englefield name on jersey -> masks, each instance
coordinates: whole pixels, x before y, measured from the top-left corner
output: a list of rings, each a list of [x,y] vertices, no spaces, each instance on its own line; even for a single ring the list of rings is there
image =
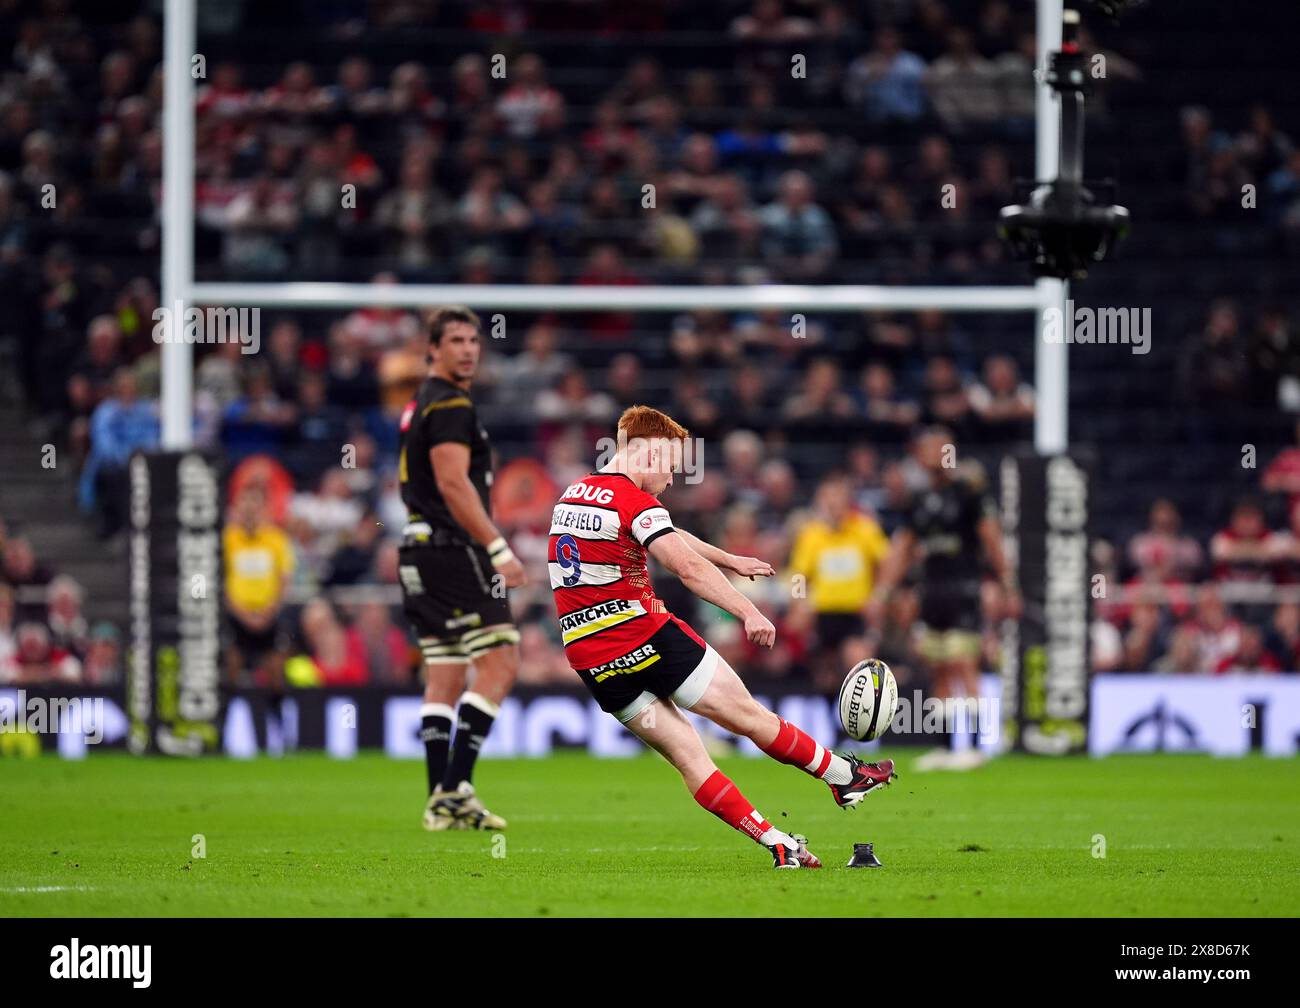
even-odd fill
[[[602,531],[604,523],[604,516],[599,513],[589,510],[569,509],[558,505],[554,512],[552,522],[552,535],[558,529],[585,531]]]

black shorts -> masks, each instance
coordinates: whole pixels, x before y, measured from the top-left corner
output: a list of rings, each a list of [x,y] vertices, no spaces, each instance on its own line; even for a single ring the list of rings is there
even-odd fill
[[[402,588],[404,613],[416,632],[425,662],[465,663],[495,647],[518,642],[520,634],[514,625],[504,583],[498,578],[485,549],[478,546],[442,546],[412,545],[399,548],[399,578]]]
[[[250,669],[258,664],[272,652],[286,649],[287,642],[281,618],[278,614],[265,630],[255,630],[247,626],[232,613],[227,613],[227,627],[231,646],[239,654]]]
[[[981,623],[979,582],[957,582],[941,584],[925,584],[921,585],[920,619],[931,631],[976,631]]]
[[[712,679],[719,661],[719,655],[676,617],[672,617],[644,642],[620,656],[591,668],[575,670],[602,709],[627,724],[657,698],[670,699],[683,708],[691,708],[700,700]]]
[[[981,648],[980,626],[981,614],[978,582],[957,582],[922,586],[920,617],[925,629],[920,642],[920,651],[925,658],[932,662],[945,662],[978,660]]]
[[[866,628],[864,617],[859,613],[823,612],[816,615],[816,631],[818,643],[821,649],[828,651],[838,649],[848,638],[865,636]]]

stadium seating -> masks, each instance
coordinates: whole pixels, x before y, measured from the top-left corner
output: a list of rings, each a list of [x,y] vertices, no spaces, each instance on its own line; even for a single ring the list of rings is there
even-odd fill
[[[366,279],[390,269],[405,280],[456,281],[486,264],[486,280],[532,280],[547,265],[555,282],[581,281],[597,244],[617,242],[626,272],[641,281],[737,280],[759,265],[770,280],[790,279],[773,256],[716,257],[665,250],[628,187],[641,181],[593,132],[603,102],[620,102],[628,129],[646,131],[629,70],[647,58],[680,111],[683,133],[724,134],[752,116],[769,147],[790,130],[822,138],[807,151],[724,158],[721,166],[746,176],[754,209],[772,201],[782,170],[807,170],[837,229],[841,252],[818,279],[831,283],[1023,283],[1026,273],[992,243],[991,220],[973,214],[956,227],[938,209],[934,182],[973,186],[989,147],[1004,152],[1016,176],[1032,169],[1031,136],[1000,121],[958,133],[931,115],[905,127],[873,128],[845,96],[847,64],[874,44],[876,8],[908,11],[911,4],[862,5],[837,35],[752,47],[735,30],[749,3],[655,4],[586,24],[577,4],[521,4],[528,42],[472,4],[441,3],[432,22],[349,24],[352,4],[308,21],[291,4],[249,5],[233,24],[200,23],[210,78],[224,65],[236,66],[249,98],[266,102],[286,76],[286,30],[320,90],[335,84],[340,62],[362,55],[385,102],[395,73],[413,61],[428,79],[428,104],[415,113],[362,119],[336,110],[318,114],[246,113],[222,124],[200,113],[198,277],[213,280],[231,275],[231,232],[221,212],[260,175],[305,188],[301,165],[312,140],[334,145],[338,125],[355,124],[360,153],[348,167],[322,173],[332,186],[371,158],[384,181],[362,195],[360,221],[320,215],[273,238],[284,260],[269,270],[244,262],[245,279]],[[1073,293],[1080,305],[1150,307],[1154,331],[1149,355],[1136,357],[1124,347],[1075,347],[1071,353],[1071,434],[1093,459],[1095,533],[1121,546],[1145,526],[1147,506],[1159,496],[1176,501],[1187,532],[1206,543],[1240,493],[1259,491],[1258,471],[1241,468],[1241,445],[1254,444],[1261,468],[1291,441],[1294,416],[1277,408],[1275,375],[1253,357],[1261,310],[1276,303],[1295,326],[1294,274],[1300,189],[1250,163],[1243,140],[1257,96],[1265,93],[1282,137],[1298,128],[1286,40],[1221,9],[1190,25],[1171,4],[1139,12],[1142,43],[1100,22],[1092,33],[1117,72],[1101,81],[1087,146],[1088,174],[1116,178],[1135,227],[1118,260],[1100,267]],[[116,316],[123,335],[112,362],[136,367],[146,399],[156,394],[156,356],[129,284],[158,277],[157,189],[158,35],[149,4],[121,1],[82,21],[92,58],[80,61],[68,35],[41,35],[39,15],[26,24],[37,40],[0,55],[3,96],[24,107],[0,125],[0,245],[0,280],[17,295],[0,323],[0,343],[21,373],[22,407],[35,446],[51,440],[80,461],[90,449],[88,423],[108,377],[86,360],[87,328],[102,313]],[[466,195],[477,153],[506,170],[505,190],[531,209],[530,184],[554,168],[561,146],[579,151],[574,191],[561,199],[573,211],[575,242],[534,230],[473,240],[451,221],[428,230],[428,256],[415,268],[395,253],[394,230],[376,224],[377,206],[393,192],[405,157],[431,137],[431,179],[452,208]],[[903,454],[903,442],[865,424],[830,428],[782,423],[781,410],[813,357],[830,352],[844,361],[841,383],[856,394],[862,364],[881,358],[867,319],[828,315],[825,342],[778,366],[769,352],[755,354],[771,386],[762,434],[782,433],[806,500],[819,475],[844,460],[843,432],[880,442],[884,463]],[[489,110],[455,106],[455,61],[467,53],[538,55],[567,112],[555,134],[512,138]],[[687,359],[671,346],[672,316],[644,312],[630,319],[621,344],[604,339],[590,316],[561,318],[562,353],[585,364],[592,394],[603,392],[609,359],[630,346],[642,360],[640,396],[672,408]],[[855,236],[843,204],[866,146],[882,147],[915,221]],[[1009,353],[1027,382],[1034,378],[1031,327],[1026,315],[950,318],[964,381],[973,383],[988,356]],[[1236,298],[1242,317],[1231,347],[1244,364],[1238,383],[1207,400],[1196,350],[1216,298]],[[485,382],[481,398],[502,458],[545,457],[553,431],[512,415],[510,391]],[[48,533],[89,587],[88,613],[121,623],[123,603],[105,590],[104,564],[78,566],[89,532]],[[332,333],[347,313],[298,313],[306,366],[329,367]],[[393,460],[392,419],[374,406],[352,410],[348,423],[376,440],[375,483]],[[1258,209],[1244,209],[1234,189],[1204,203],[1205,171],[1215,152],[1225,152],[1227,177],[1258,186]],[[1195,101],[1212,123],[1206,152],[1188,151],[1180,122],[1168,111]],[[58,138],[50,177],[59,184],[60,210],[40,212],[40,133]],[[49,524],[29,493],[4,487],[0,511],[14,526]],[[932,63],[948,45],[941,31],[904,18],[905,45]],[[704,390],[724,402],[734,368],[706,339]],[[922,143],[935,135],[948,141],[952,167],[930,180],[915,169]],[[814,92],[770,69],[804,48],[823,79]],[[1018,2],[1012,26],[979,41],[986,58],[1012,51],[1032,5]],[[70,258],[77,296],[53,310],[46,306],[59,258]],[[922,397],[923,346],[895,369],[904,394]],[[621,210],[611,216],[593,209],[591,192],[601,175],[617,180]],[[945,6],[952,25],[976,28],[983,4],[953,0]],[[651,177],[672,194],[678,159],[670,142]],[[690,221],[696,198],[661,194],[660,208]],[[971,439],[970,452],[989,466],[1011,445]],[[212,447],[232,449],[232,442],[214,413],[206,429]],[[99,383],[89,400],[76,400],[67,390],[79,374]],[[110,64],[117,53],[130,53],[125,83],[115,86]],[[1274,528],[1286,525],[1285,500],[1268,501]],[[816,23],[828,4],[788,5]],[[705,534],[718,534],[717,515],[700,514]],[[512,338],[492,348],[512,357],[522,345]],[[724,412],[709,434],[720,438],[731,429]],[[512,316],[511,333],[524,333],[533,319]],[[306,491],[318,473],[299,474]],[[305,212],[301,188],[290,199]]]

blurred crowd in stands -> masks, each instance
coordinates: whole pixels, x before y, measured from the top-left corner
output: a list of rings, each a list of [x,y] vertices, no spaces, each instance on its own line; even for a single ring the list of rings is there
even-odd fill
[[[94,686],[119,683],[122,671],[122,631],[110,622],[89,623],[83,613],[83,588],[68,575],[52,573],[37,557],[28,538],[12,532],[0,514],[0,686],[77,683]]]
[[[259,281],[298,279],[604,285],[797,282],[1023,283],[989,225],[1033,157],[1033,5],[1002,0],[587,4],[337,0],[303,9],[300,32],[337,58],[243,45],[272,15],[250,4],[201,4],[205,59],[197,90],[196,244],[199,276]],[[978,480],[980,452],[1025,444],[1035,408],[1023,319],[963,322],[935,311],[793,319],[781,312],[511,314],[491,327],[475,399],[503,458],[494,491],[497,516],[524,562],[543,571],[546,524],[557,489],[588,470],[620,409],[638,401],[668,409],[704,441],[703,480],[674,488],[670,509],[682,526],[788,569],[830,469],[848,474],[858,510],[889,534],[916,485],[907,446],[918,424],[947,425]],[[161,161],[160,31],[148,4],[115,0],[93,14],[62,0],[0,0],[0,163],[0,275],[10,306],[0,317],[0,363],[42,432],[73,451],[80,468],[79,501],[109,543],[124,527],[125,460],[158,442],[159,350],[154,338]],[[233,682],[411,682],[412,656],[394,599],[399,503],[394,462],[397,418],[425,371],[425,336],[414,312],[362,307],[348,313],[259,313],[260,353],[234,342],[196,348],[196,443],[221,452],[229,472],[227,556]],[[1300,495],[1300,447],[1274,461],[1260,489],[1271,505],[1240,504],[1209,542],[1181,533],[1176,504],[1152,504],[1151,529],[1128,543],[1097,542],[1095,561],[1106,582],[1093,631],[1096,668],[1204,672],[1298,667],[1300,604],[1234,595],[1241,583],[1291,585],[1300,566],[1300,516],[1281,514],[1280,494]],[[1257,187],[1267,243],[1288,253],[1300,228],[1300,155],[1264,106],[1232,119],[1189,105],[1168,126],[1167,202],[1149,212],[1230,224],[1245,184]],[[0,681],[111,675],[120,665],[116,630],[80,623],[77,586],[49,577],[17,534],[8,536],[0,588]],[[1176,383],[1199,402],[1300,408],[1300,342],[1283,307],[1250,314],[1218,301],[1205,307]],[[722,618],[663,587],[666,598],[743,667],[767,675],[818,675],[813,612],[791,596],[788,576],[752,586],[779,617],[777,650],[751,654]],[[569,681],[544,584],[517,592],[527,681]],[[627,39],[680,30],[680,45],[616,62],[578,68],[519,40]],[[905,668],[914,663],[915,594],[904,589],[860,639]],[[1093,128],[1106,131],[1110,97],[1143,77],[1139,65],[1085,37],[1107,68],[1090,103]],[[991,585],[982,616],[991,629],[1002,603]],[[417,41],[436,43],[439,59],[409,55]],[[863,607],[876,559],[863,559]]]
[[[1148,670],[1175,673],[1290,672],[1300,669],[1300,448],[1284,450],[1263,472],[1263,489],[1285,497],[1286,524],[1281,528],[1270,528],[1264,498],[1245,497],[1234,504],[1223,526],[1204,544],[1182,530],[1180,512],[1173,502],[1163,498],[1151,504],[1147,529],[1131,538],[1122,551],[1104,539],[1093,543],[1094,581],[1103,588],[1094,607],[1093,662],[1096,671]]]

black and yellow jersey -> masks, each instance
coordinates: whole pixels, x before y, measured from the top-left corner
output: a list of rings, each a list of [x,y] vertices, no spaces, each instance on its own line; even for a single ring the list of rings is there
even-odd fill
[[[480,423],[472,400],[467,391],[440,377],[429,377],[421,385],[414,400],[408,404],[401,417],[400,431],[399,479],[402,499],[408,509],[408,521],[427,523],[432,530],[445,530],[464,536],[465,532],[453,518],[438,487],[430,457],[430,449],[441,442],[465,443],[470,449],[469,477],[485,509],[490,515],[489,490],[492,480],[491,447],[487,433]]]
[[[913,533],[924,549],[921,572],[927,586],[964,581],[978,581],[983,571],[983,559],[979,528],[982,519],[998,516],[996,504],[977,481],[960,477],[945,480],[915,495],[902,524]]]

